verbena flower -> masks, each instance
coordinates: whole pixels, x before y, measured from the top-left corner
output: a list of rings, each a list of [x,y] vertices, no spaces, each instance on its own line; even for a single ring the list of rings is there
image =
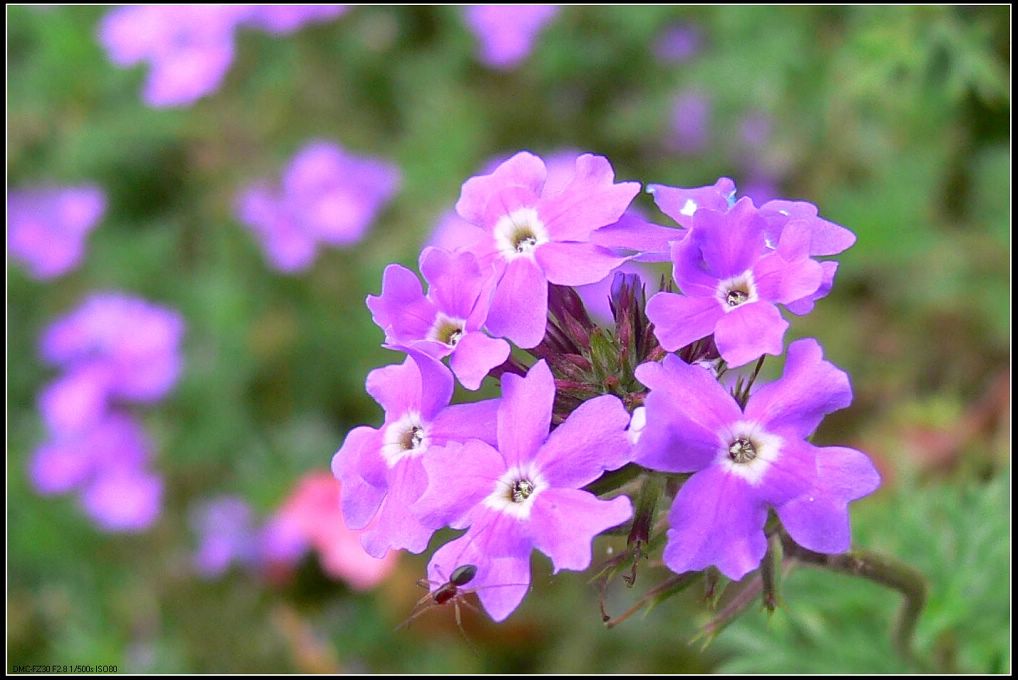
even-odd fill
[[[476,5],[463,8],[467,25],[481,43],[480,59],[489,66],[500,69],[509,69],[515,67],[529,55],[538,33],[557,14],[559,7],[550,5],[515,6],[511,5]]]
[[[349,5],[333,4],[331,5],[259,5],[251,6],[247,18],[248,25],[279,35],[283,35],[297,30],[309,23],[332,20],[339,17],[349,9]]]
[[[472,390],[477,389],[489,370],[505,361],[511,349],[506,340],[490,338],[482,329],[487,317],[494,280],[492,268],[482,269],[474,255],[468,252],[456,254],[437,248],[426,248],[420,256],[420,269],[429,286],[427,296],[423,294],[420,282],[414,273],[400,265],[389,265],[384,272],[381,296],[368,296],[367,303],[376,324],[384,330],[388,345],[413,347],[437,358],[450,357],[450,366],[463,385]]]
[[[360,532],[346,528],[342,517],[340,484],[330,473],[312,473],[301,478],[292,492],[270,519],[262,536],[262,556],[271,563],[277,563],[283,555],[279,549],[283,543],[280,539],[286,534],[290,553],[286,558],[293,563],[309,548],[318,553],[323,571],[333,578],[344,581],[357,590],[371,589],[385,578],[395,568],[396,554],[391,552],[381,559],[369,556],[361,545]]]
[[[106,209],[106,199],[102,190],[94,186],[79,186],[75,187],[10,190],[7,200],[8,216],[7,250],[12,259],[22,262],[35,279],[49,279],[58,277],[77,268],[83,257],[87,236],[100,220]]]
[[[382,209],[399,188],[400,174],[396,167],[382,160],[355,155],[330,142],[314,141],[304,146],[294,157],[284,172],[279,188],[264,182],[256,183],[242,192],[237,201],[237,215],[257,236],[271,265],[282,272],[296,272],[307,268],[314,261],[317,245],[350,246],[362,239]]]
[[[662,363],[647,363],[637,369],[637,378],[651,389],[646,401],[646,422],[634,451],[637,463],[658,471],[693,474],[681,487],[673,504],[664,559],[669,568],[678,573],[715,566],[728,577],[737,580],[758,566],[766,551],[765,524],[769,507],[773,508],[794,540],[807,548],[830,553],[843,552],[850,547],[847,502],[872,493],[880,478],[864,453],[841,447],[817,447],[807,442],[825,415],[850,405],[852,395],[847,375],[822,358],[822,350],[814,339],[804,339],[790,344],[783,378],[753,391],[744,409],[710,372],[669,354]]]
[[[451,442],[475,438],[494,443],[497,400],[449,406],[453,390],[453,377],[439,361],[418,351],[408,350],[410,355],[402,364],[383,367],[368,374],[366,390],[384,409],[385,419],[381,428],[357,427],[350,432],[332,461],[333,474],[343,483],[342,507],[347,526],[353,529],[365,529],[361,541],[370,556],[381,558],[390,549],[405,549],[415,553],[424,550],[437,525],[424,524],[409,510],[427,486],[423,463],[435,448]]]
[[[672,106],[670,134],[668,140],[672,148],[682,154],[696,155],[703,152],[710,141],[711,102],[708,96],[700,90],[688,89],[680,92],[675,98]]]
[[[692,23],[676,23],[665,30],[654,43],[654,52],[658,59],[664,62],[675,64],[686,62],[696,56],[702,49],[703,38],[700,29]]]
[[[693,228],[684,240],[672,244],[673,274],[683,294],[659,292],[647,304],[647,316],[654,323],[656,336],[667,351],[677,350],[701,338],[712,335],[722,358],[732,366],[742,365],[765,354],[782,354],[784,333],[788,325],[776,307],[777,303],[787,304],[815,293],[821,285],[823,274],[821,265],[809,258],[810,232],[808,225],[792,222],[784,228],[775,249],[767,249],[767,223],[748,199],[741,199],[727,212],[699,208],[693,216]]]
[[[529,587],[531,551],[536,548],[550,557],[556,569],[584,570],[590,565],[592,538],[631,517],[632,505],[624,495],[606,502],[580,489],[606,471],[620,467],[630,460],[631,452],[626,433],[630,418],[618,397],[602,396],[585,402],[549,435],[556,386],[545,361],[539,361],[525,377],[506,374],[502,379],[503,394],[497,417],[497,447],[477,439],[440,446],[423,459],[427,474],[427,489],[414,508],[426,526],[447,524],[458,529],[469,528],[466,534],[437,550],[429,566],[429,576],[435,584],[445,582],[457,567],[468,564],[478,567],[472,582],[487,612],[497,621],[503,620],[517,607]]]
[[[627,259],[591,242],[592,233],[599,228],[614,223],[621,217],[640,188],[636,182],[614,183],[614,170],[605,158],[588,154],[576,158],[574,176],[565,188],[553,193],[545,189],[546,167],[541,159],[527,152],[520,152],[502,164],[491,174],[472,178],[465,183],[456,207],[459,215],[483,231],[483,237],[469,248],[483,266],[494,264],[498,278],[487,320],[487,328],[494,335],[508,338],[522,347],[532,347],[539,343],[545,332],[547,309],[547,284],[581,285],[598,281]]]
[[[103,292],[90,295],[76,310],[52,323],[41,338],[40,353],[45,360],[68,371],[65,380],[76,384],[72,391],[78,393],[96,390],[110,398],[144,402],[159,400],[172,388],[179,376],[182,364],[180,344],[184,329],[183,319],[177,312],[142,299],[115,292]]]
[[[146,62],[150,68],[143,90],[143,100],[151,107],[186,106],[218,89],[226,75],[233,60],[235,31],[242,26],[247,25],[277,34],[289,33],[310,22],[327,20],[340,16],[348,7],[344,5],[187,5],[118,6],[103,18],[99,28],[99,40],[114,64],[123,68]]]
[[[257,557],[257,532],[255,516],[249,504],[239,496],[221,496],[202,503],[193,511],[191,518],[192,530],[199,536],[199,546],[192,558],[195,569],[203,577],[210,578],[222,575],[235,564],[247,566],[253,564]]]
[[[103,530],[121,532],[141,531],[148,528],[158,517],[161,507],[162,481],[147,470],[151,446],[140,425],[125,414],[111,413],[84,429],[56,433],[35,451],[29,465],[30,476],[37,491],[46,495],[78,492],[82,508]]]

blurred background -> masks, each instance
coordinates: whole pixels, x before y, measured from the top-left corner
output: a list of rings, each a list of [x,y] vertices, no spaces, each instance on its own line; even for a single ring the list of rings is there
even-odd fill
[[[1010,16],[1008,7],[563,7],[533,27],[510,64],[483,51],[497,29],[479,29],[462,7],[356,7],[283,34],[240,27],[222,83],[196,102],[170,107],[148,106],[141,96],[149,66],[117,67],[97,37],[107,7],[8,7],[8,190],[93,184],[105,191],[107,209],[87,239],[81,264],[63,276],[41,281],[8,253],[7,671],[20,664],[111,664],[132,672],[902,672],[997,673],[1010,671]],[[770,617],[756,605],[705,648],[690,641],[710,616],[699,592],[687,592],[610,631],[602,627],[592,573],[552,573],[543,555],[534,559],[534,588],[518,611],[501,626],[465,610],[466,643],[449,607],[435,608],[398,633],[393,630],[412,610],[428,555],[402,555],[379,585],[363,591],[329,575],[313,552],[273,573],[236,565],[212,576],[196,570],[196,507],[222,495],[242,498],[258,519],[272,516],[307,474],[325,471],[350,428],[381,423],[381,411],[363,391],[366,372],[394,360],[364,305],[390,261],[415,267],[418,252],[467,179],[494,157],[524,149],[543,154],[569,148],[607,155],[620,179],[698,187],[727,175],[754,198],[803,198],[859,236],[843,256],[833,293],[791,326],[790,337],[818,337],[828,358],[852,375],[855,403],[825,421],[815,440],[858,447],[873,456],[885,479],[879,492],[853,505],[854,543],[904,559],[927,575],[931,594],[916,634],[917,666],[895,655],[889,636],[900,598],[871,583],[800,568],[783,582],[783,606]],[[99,290],[118,290],[177,311],[184,320],[183,371],[174,389],[158,403],[130,406],[153,444],[150,469],[163,480],[161,513],[144,532],[105,533],[82,513],[73,495],[40,496],[29,475],[30,459],[47,436],[36,397],[60,373],[40,360],[38,342],[47,326]],[[319,247],[313,265],[289,274],[272,269],[254,233],[235,215],[236,196],[253,181],[278,178],[295,153],[313,138],[398,166],[400,185],[357,244]],[[614,582],[606,606],[618,614],[664,574],[648,567],[632,591]],[[637,203],[658,217],[646,194]]]

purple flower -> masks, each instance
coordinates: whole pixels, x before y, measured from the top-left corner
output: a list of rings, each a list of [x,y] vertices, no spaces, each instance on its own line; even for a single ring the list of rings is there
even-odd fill
[[[674,277],[684,294],[659,292],[647,303],[647,315],[663,348],[672,352],[712,333],[722,358],[732,366],[742,365],[764,354],[780,355],[783,349],[783,337],[788,324],[780,315],[775,303],[786,304],[813,294],[820,287],[823,274],[820,264],[809,258],[810,230],[802,223],[787,225],[775,250],[766,249],[766,223],[748,199],[741,199],[726,213],[701,208],[694,215],[693,228],[685,240],[672,245]]]
[[[121,532],[140,532],[150,527],[158,517],[160,511],[163,485],[161,478],[143,470],[117,469],[98,477],[84,489],[80,500],[85,511],[104,531]]]
[[[702,36],[700,31],[694,24],[680,23],[667,28],[659,37],[655,43],[654,48],[655,55],[662,61],[678,64],[687,61],[699,53],[702,46]]]
[[[89,392],[105,393],[105,397],[147,402],[159,400],[170,390],[178,378],[182,363],[179,347],[184,327],[182,318],[177,312],[124,294],[109,292],[93,294],[77,309],[52,324],[45,332],[41,341],[41,354],[47,362],[67,368],[68,374],[45,393],[44,403],[69,402],[85,404],[94,402]],[[53,389],[61,392],[59,398],[52,395]]]
[[[536,37],[545,24],[553,18],[559,10],[558,6],[542,5],[520,6],[498,5],[467,6],[464,10],[467,25],[481,43],[480,59],[489,66],[500,69],[509,69],[514,67],[529,55]]]
[[[197,5],[193,6],[154,5],[150,6],[126,6],[113,9],[102,19],[98,37],[111,59],[117,66],[126,67],[142,62],[148,62],[151,68],[143,90],[143,100],[152,107],[167,107],[187,105],[216,90],[225,76],[233,59],[233,34],[238,23],[244,20],[249,10],[246,6]]]
[[[437,550],[428,568],[432,582],[444,583],[455,569],[466,564],[477,566],[477,575],[471,582],[486,610],[497,622],[506,618],[523,599],[530,581],[530,554],[536,548],[550,557],[556,570],[585,570],[591,562],[591,541],[598,533],[626,521],[632,514],[631,503],[624,495],[606,502],[581,489],[606,471],[620,467],[632,458],[626,431],[630,418],[618,397],[606,395],[585,402],[549,435],[555,386],[548,364],[541,360],[523,377],[507,374],[502,377],[503,397],[497,413],[497,448],[478,440],[449,444],[433,451],[423,462],[427,472],[427,489],[415,507],[424,524],[446,524],[459,529],[470,527],[466,534]]]
[[[710,124],[711,104],[708,96],[699,90],[689,89],[678,94],[675,99],[672,110],[670,143],[673,148],[680,153],[694,155],[703,152],[710,140]]]
[[[234,496],[222,496],[202,503],[193,513],[191,519],[192,530],[199,536],[199,546],[193,557],[194,568],[204,577],[211,578],[223,574],[234,564],[251,565],[258,558],[258,533],[251,507],[242,498]]]
[[[72,432],[55,433],[52,439],[36,449],[29,466],[32,483],[39,492],[46,495],[80,491],[80,500],[87,514],[106,531],[139,531],[149,527],[160,513],[162,481],[144,470],[150,455],[150,445],[140,426],[125,414],[111,413],[85,429]]]
[[[389,265],[383,273],[382,296],[368,296],[367,303],[376,324],[385,331],[387,344],[395,349],[404,346],[414,347],[438,359],[451,355],[450,366],[463,385],[472,390],[477,389],[490,369],[503,363],[509,355],[510,347],[505,340],[491,338],[481,330],[486,320],[494,281],[493,271],[481,269],[473,253],[466,252],[455,254],[436,248],[427,248],[421,254],[420,269],[430,286],[426,297],[422,292],[421,285],[415,273],[399,265]]]
[[[89,232],[95,227],[105,211],[106,201],[103,191],[94,185],[62,188],[46,188],[26,190],[11,190],[8,196],[8,251],[11,257],[24,263],[28,268],[30,275],[37,279],[48,279],[60,276],[76,268],[83,257],[85,241]]]
[[[105,415],[92,426],[79,430],[54,434],[51,439],[37,449],[29,463],[30,475],[34,486],[41,494],[59,494],[79,489],[97,478],[116,470],[137,470],[144,466],[149,458],[150,444],[139,424],[126,415],[114,412]]]
[[[438,360],[410,348],[408,358],[401,364],[376,369],[367,375],[366,390],[385,410],[384,424],[378,429],[363,426],[352,429],[332,461],[332,471],[343,484],[342,507],[347,526],[353,530],[366,528],[361,537],[365,550],[374,557],[382,558],[389,549],[405,549],[416,554],[424,550],[437,525],[422,523],[409,509],[423,492],[427,483],[423,463],[436,448],[451,442],[474,438],[495,442],[495,415],[499,400],[449,406],[453,390],[453,376]]]
[[[327,21],[337,18],[343,14],[349,9],[349,5],[262,5],[252,6],[249,11],[248,24],[278,35],[286,34],[295,31],[309,23]]]
[[[605,157],[585,154],[576,159],[574,176],[565,188],[553,193],[545,189],[546,167],[541,159],[527,152],[520,152],[502,164],[491,174],[472,178],[465,183],[456,207],[459,215],[484,231],[484,237],[469,248],[478,258],[482,267],[494,263],[498,278],[487,320],[487,329],[495,336],[506,337],[524,348],[535,347],[543,338],[546,323],[548,282],[563,285],[582,285],[598,281],[627,259],[591,242],[593,231],[618,221],[640,188],[636,182],[615,183],[613,170]]]
[[[879,484],[879,477],[868,458],[859,451],[840,447],[817,448],[805,441],[815,430],[825,415],[850,405],[852,395],[847,375],[822,358],[822,349],[814,339],[792,342],[782,379],[754,391],[744,409],[703,367],[689,365],[669,354],[661,364],[647,363],[637,368],[637,378],[651,389],[646,401],[646,424],[636,446],[636,461],[649,468],[667,472],[694,473],[684,484],[673,502],[664,561],[676,574],[715,566],[728,577],[737,580],[758,566],[767,548],[763,530],[769,506],[774,508],[793,539],[804,547],[826,553],[844,552],[851,546],[847,502],[870,494]]]
[[[337,246],[349,246],[361,240],[383,207],[394,195],[400,183],[399,169],[383,161],[355,155],[330,142],[316,141],[305,145],[295,156],[284,172],[280,189],[259,182],[241,193],[237,207],[238,218],[252,229],[261,242],[271,264],[280,271],[293,272],[307,268],[314,261],[316,245],[321,242]]]

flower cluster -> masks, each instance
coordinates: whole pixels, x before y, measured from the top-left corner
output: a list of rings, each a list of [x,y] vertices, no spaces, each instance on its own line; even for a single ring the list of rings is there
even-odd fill
[[[41,188],[10,191],[8,195],[8,252],[11,257],[24,263],[32,277],[39,279],[51,279],[72,271],[83,259],[85,239],[102,217],[106,208],[105,193],[99,187],[87,185],[61,188]]]
[[[151,67],[142,94],[147,105],[155,107],[185,106],[215,91],[224,78],[234,58],[234,32],[242,26],[250,26],[278,35],[295,31],[306,23],[330,20],[346,12],[347,5],[148,5],[118,7],[104,17],[99,30],[99,39],[113,63],[124,68],[145,62]]]
[[[150,526],[160,512],[162,481],[148,469],[152,448],[140,424],[123,407],[126,402],[152,403],[164,397],[177,381],[181,365],[179,347],[184,325],[178,313],[120,293],[98,293],[87,299],[79,308],[53,323],[43,335],[39,349],[44,360],[64,370],[63,375],[44,388],[39,397],[39,405],[49,438],[33,454],[29,469],[35,487],[42,494],[57,494],[78,490],[84,511],[105,531],[140,531]]]
[[[381,160],[356,156],[330,142],[315,141],[307,144],[297,153],[283,173],[279,188],[262,181],[244,190],[239,197],[236,207],[238,218],[252,230],[260,242],[270,264],[279,271],[290,273],[305,269],[313,263],[319,243],[346,247],[361,239],[381,209],[391,198],[399,187],[400,175],[396,167]]]
[[[405,361],[371,371],[365,387],[386,413],[382,426],[353,428],[331,463],[344,488],[343,513],[348,527],[363,530],[363,547],[376,558],[396,549],[423,552],[436,531],[445,527],[466,531],[433,553],[428,578],[439,589],[460,567],[472,566],[470,585],[494,620],[503,620],[518,606],[530,586],[530,556],[535,549],[550,557],[555,571],[589,568],[594,537],[620,526],[647,539],[654,525],[642,497],[645,487],[674,493],[663,562],[678,574],[714,568],[735,581],[762,564],[769,534],[782,531],[806,550],[840,553],[851,547],[847,504],[875,490],[880,478],[864,453],[846,447],[817,447],[807,441],[826,414],[850,405],[848,375],[825,360],[816,339],[790,343],[782,378],[762,386],[755,382],[765,355],[782,355],[787,324],[781,309],[802,315],[831,290],[837,263],[815,259],[838,254],[853,244],[853,233],[822,218],[809,202],[738,199],[731,179],[696,189],[649,185],[655,204],[679,226],[652,225],[630,206],[642,185],[618,181],[607,158],[589,154],[574,156],[570,169],[552,176],[542,159],[523,151],[464,183],[456,209],[458,217],[436,246],[425,247],[418,262],[427,288],[412,271],[396,264],[385,269],[380,295],[366,298],[374,320],[384,333],[386,347],[406,354]],[[671,262],[673,280],[648,300],[637,262]],[[577,289],[590,285],[607,292],[611,323],[594,323]],[[476,391],[487,378],[501,384],[499,398],[452,405],[454,382]],[[765,525],[772,509],[779,525]]]
[[[208,501],[195,508],[192,517],[192,528],[199,538],[199,546],[193,557],[194,568],[205,578],[221,576],[234,564],[258,571],[272,579],[289,572],[311,548],[318,552],[323,570],[331,577],[344,581],[357,590],[370,589],[384,579],[395,566],[395,553],[380,561],[366,554],[359,542],[359,533],[345,528],[340,513],[340,485],[329,473],[313,473],[302,478],[280,508],[259,526],[251,507],[240,497],[222,496]]]

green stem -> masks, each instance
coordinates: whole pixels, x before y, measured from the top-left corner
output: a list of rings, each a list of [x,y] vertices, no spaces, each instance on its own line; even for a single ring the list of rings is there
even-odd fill
[[[612,491],[616,490],[639,475],[643,468],[633,463],[629,463],[621,468],[604,474],[596,480],[585,486],[584,490],[599,496]]]
[[[785,554],[804,563],[851,575],[865,578],[898,591],[903,595],[904,601],[894,633],[895,646],[903,657],[912,662],[916,661],[912,648],[912,638],[920,615],[926,602],[927,586],[925,579],[919,571],[910,566],[892,558],[867,551],[854,551],[844,554],[830,555],[813,552],[796,544],[786,533],[782,537]]]
[[[703,572],[692,571],[677,575],[674,575],[649,591],[631,607],[622,614],[616,617],[604,621],[606,628],[612,628],[622,623],[645,606],[655,600],[661,601],[683,590],[694,582]]]

